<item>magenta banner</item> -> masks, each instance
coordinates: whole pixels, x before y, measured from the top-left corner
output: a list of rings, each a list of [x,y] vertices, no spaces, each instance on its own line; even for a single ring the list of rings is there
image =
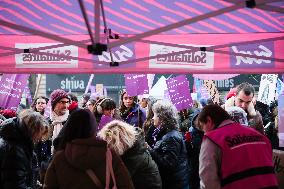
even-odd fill
[[[148,94],[149,92],[149,88],[148,83],[147,74],[126,74],[124,75],[125,79],[126,90],[129,96],[135,96],[144,94]]]
[[[4,108],[9,109],[17,110],[17,108],[21,100],[22,94],[23,93],[25,88],[27,85],[29,74],[4,74],[1,79],[0,82],[0,107]]]
[[[167,85],[170,99],[171,99],[171,101],[176,107],[178,111],[192,107],[193,103],[189,87],[189,83],[185,75],[182,75],[172,78],[166,80]]]

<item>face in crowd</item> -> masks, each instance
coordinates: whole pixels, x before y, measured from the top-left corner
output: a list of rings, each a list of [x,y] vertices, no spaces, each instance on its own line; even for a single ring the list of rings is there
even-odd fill
[[[46,100],[42,98],[38,98],[40,99],[37,99],[36,104],[36,110],[39,112],[43,112],[45,110],[46,106]]]
[[[123,96],[123,101],[124,107],[125,105],[128,109],[129,108],[133,107],[134,103],[134,97],[128,96],[128,95],[126,92]]]
[[[56,103],[54,110],[55,113],[60,116],[65,114],[67,112],[69,104],[70,104],[70,100],[67,98],[62,98],[61,100]]]
[[[91,100],[88,100],[86,104],[86,108],[90,110],[92,113],[94,108],[94,103],[91,102]]]
[[[144,108],[146,108],[148,104],[147,98],[141,98],[140,102],[139,102],[141,107]]]
[[[248,95],[247,96],[243,90],[239,92],[236,97],[235,102],[235,106],[239,107],[246,111],[247,110],[249,105],[252,104],[253,99],[254,95],[255,94],[251,93]]]

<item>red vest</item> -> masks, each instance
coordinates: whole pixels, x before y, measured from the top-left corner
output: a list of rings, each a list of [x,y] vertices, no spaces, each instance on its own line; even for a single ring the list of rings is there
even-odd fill
[[[234,123],[218,128],[205,134],[205,136],[212,140],[216,144],[220,147],[221,151],[221,185],[223,189],[256,189],[263,188],[267,187],[278,188],[277,180],[274,171],[271,145],[268,139],[263,135],[252,129],[242,126],[237,123]]]

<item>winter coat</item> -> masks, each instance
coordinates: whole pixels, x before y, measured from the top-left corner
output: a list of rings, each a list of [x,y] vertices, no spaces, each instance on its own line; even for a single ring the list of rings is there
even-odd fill
[[[136,105],[127,111],[121,113],[121,117],[123,121],[127,122],[127,123],[136,127],[142,127],[142,126],[146,119],[146,114],[144,110],[142,110],[138,104],[134,104]]]
[[[100,141],[94,138],[89,138],[87,139],[77,139],[67,144],[65,150],[58,151],[54,156],[52,161],[48,168],[45,179],[44,189],[52,189],[56,188],[65,189],[94,189],[98,188],[87,174],[85,171],[91,168],[103,185],[105,185],[106,167],[106,152],[107,146],[105,141]],[[117,187],[120,189],[133,189],[134,187],[127,169],[120,158],[116,153],[112,151],[113,167],[114,172],[116,179]]]
[[[193,126],[191,126],[188,133],[186,133],[190,135],[189,140],[188,142],[186,139],[186,147],[188,155],[189,161],[189,178],[190,189],[198,189],[200,188],[199,167],[199,156],[202,140],[204,133]]]
[[[164,135],[161,140],[157,141],[154,147],[150,152],[154,160],[157,164],[159,169],[162,180],[163,189],[182,189],[188,187],[189,181],[189,170],[187,154],[185,144],[182,135],[176,130],[171,130]]]
[[[29,189],[36,188],[35,184],[36,172],[33,171],[37,169],[36,157],[33,153],[33,142],[27,133],[26,126],[17,119],[19,118],[13,118],[7,120],[1,124],[0,135],[0,186],[1,189]]]
[[[153,148],[155,146],[156,142],[162,139],[162,137],[166,134],[166,130],[162,128],[157,128],[156,126],[152,125],[150,126],[145,138],[146,138],[146,141],[149,146]]]
[[[133,146],[124,153],[121,157],[131,175],[135,189],[161,189],[162,187],[162,183],[158,168],[156,164],[152,158],[145,145],[145,140],[143,135],[140,131],[136,141]]]

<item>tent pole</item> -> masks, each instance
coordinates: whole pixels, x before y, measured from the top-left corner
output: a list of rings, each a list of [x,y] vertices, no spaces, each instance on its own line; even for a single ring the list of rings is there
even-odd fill
[[[38,74],[39,76],[39,77],[36,88],[34,96],[34,98],[35,100],[38,94],[39,88],[42,78],[42,74]]]

